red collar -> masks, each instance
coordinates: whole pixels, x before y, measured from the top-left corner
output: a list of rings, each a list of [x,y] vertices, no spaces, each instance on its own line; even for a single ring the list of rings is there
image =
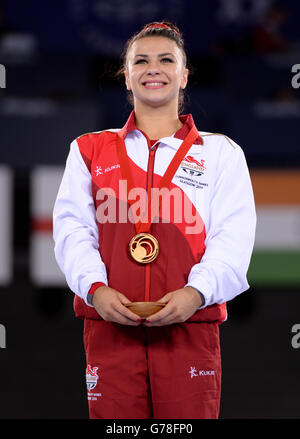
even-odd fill
[[[191,114],[186,114],[188,115],[180,115],[179,118],[183,125],[174,135],[174,138],[184,140],[188,133],[195,124],[193,118]],[[132,131],[139,128],[136,127],[135,120],[135,114],[133,109],[127,121],[123,127],[119,132],[123,139]],[[200,135],[199,135],[197,139],[194,142],[194,144],[198,144],[203,145],[203,141]]]

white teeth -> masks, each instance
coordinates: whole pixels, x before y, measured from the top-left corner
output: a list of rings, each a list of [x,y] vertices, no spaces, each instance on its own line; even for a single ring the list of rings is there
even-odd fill
[[[164,83],[158,82],[154,82],[150,83],[147,83],[144,85],[149,86],[155,86],[164,85]]]

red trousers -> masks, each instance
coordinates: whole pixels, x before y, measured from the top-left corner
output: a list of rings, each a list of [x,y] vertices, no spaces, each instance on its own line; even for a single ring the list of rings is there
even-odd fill
[[[86,376],[90,419],[148,419],[152,418],[165,419],[216,419],[219,415],[221,376],[220,348],[218,323],[205,323],[189,322],[165,326],[148,328],[142,325],[135,327],[108,322],[101,320],[85,319],[84,330],[84,341],[87,363]]]

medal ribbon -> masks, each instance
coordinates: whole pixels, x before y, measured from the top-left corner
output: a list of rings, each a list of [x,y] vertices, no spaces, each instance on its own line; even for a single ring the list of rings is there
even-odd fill
[[[193,126],[176,152],[160,181],[159,189],[168,188],[181,162],[198,136],[200,136],[195,126]],[[117,132],[117,151],[120,163],[122,178],[127,181],[127,200],[131,205],[137,200],[129,200],[128,195],[131,189],[135,187],[130,167],[124,139]],[[149,209],[151,212],[150,220],[146,221],[135,221],[136,232],[141,233],[143,232],[148,233],[154,218],[159,209],[159,205],[157,197],[151,199],[150,210],[148,202],[148,219],[149,217]]]

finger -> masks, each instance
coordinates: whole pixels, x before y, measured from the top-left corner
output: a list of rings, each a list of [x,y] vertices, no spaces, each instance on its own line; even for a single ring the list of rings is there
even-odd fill
[[[148,327],[160,326],[164,326],[172,324],[177,322],[176,318],[172,317],[173,316],[169,316],[165,318],[158,321],[148,323],[147,320],[143,323],[143,324]]]
[[[181,315],[175,312],[173,312],[164,318],[157,321],[151,322],[148,323],[146,320],[145,325],[147,326],[163,326],[178,323],[183,323],[186,319]]]
[[[167,294],[163,296],[163,297],[158,300],[158,302],[163,303],[168,303],[172,297],[172,293],[167,293]]]
[[[165,304],[165,305],[161,310],[147,318],[148,321],[152,322],[160,320],[165,318],[167,315],[175,313],[177,309],[176,302],[174,301],[170,302],[169,300],[169,302]]]
[[[140,322],[141,320],[139,316],[128,309],[127,307],[120,303],[116,303],[114,306],[114,309],[123,316],[132,321],[136,322]]]
[[[131,319],[135,321],[140,319],[140,317],[136,314],[129,310],[125,305],[129,303],[132,303],[126,296],[121,293],[118,293],[117,295],[117,299],[112,305],[117,311]]]
[[[124,304],[128,303],[132,303],[126,296],[121,293],[118,293],[118,297],[121,303]]]
[[[167,322],[171,320],[174,316],[174,312],[176,312],[171,308],[166,306],[164,309],[147,318],[146,321],[146,323],[157,324],[165,321]]]
[[[125,325],[136,326],[140,325],[141,322],[139,321],[134,321],[128,318],[122,314],[115,310],[111,316],[111,321],[113,321],[113,322]]]

